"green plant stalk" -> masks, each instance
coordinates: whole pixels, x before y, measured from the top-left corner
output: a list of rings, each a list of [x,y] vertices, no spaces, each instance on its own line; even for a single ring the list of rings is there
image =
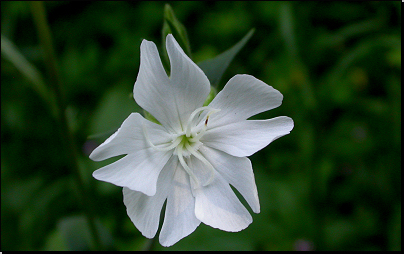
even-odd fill
[[[142,251],[152,251],[157,241],[158,236],[155,236],[155,237],[151,239],[147,239],[145,242],[145,243],[141,249],[139,250]]]
[[[44,5],[42,1],[34,1],[30,2],[34,20],[40,42],[44,51],[47,70],[49,77],[50,88],[53,90],[58,111],[57,118],[60,125],[60,133],[65,144],[68,156],[71,160],[67,160],[72,171],[77,184],[81,203],[92,235],[92,247],[97,250],[101,250],[102,246],[98,232],[95,225],[95,219],[91,204],[89,197],[79,170],[77,146],[74,141],[72,133],[70,132],[66,115],[66,106],[62,91],[62,87],[58,73],[56,58],[54,53],[52,39],[49,27],[46,19],[46,15]]]

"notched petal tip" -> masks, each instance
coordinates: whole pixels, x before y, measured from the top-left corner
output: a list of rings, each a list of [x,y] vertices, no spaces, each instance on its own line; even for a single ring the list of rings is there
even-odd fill
[[[94,151],[97,149],[95,148],[91,153],[89,156],[90,159],[94,161],[100,161],[98,160],[97,159],[97,155]]]
[[[240,121],[245,120],[259,113],[267,111],[278,107],[282,104],[283,96],[280,91],[277,90],[271,86],[251,75],[245,74],[237,74],[228,81],[225,86],[212,101],[209,106],[222,109],[222,111],[212,117],[212,127],[220,126]]]
[[[142,39],[141,46],[142,47],[148,46],[146,45],[148,44],[153,44],[155,43],[146,39]]]
[[[175,40],[175,39],[171,33],[169,34],[167,34],[166,38],[166,42],[169,40]]]
[[[106,157],[104,153],[106,152],[106,147],[117,135],[120,128],[118,130],[109,137],[106,140],[93,150],[89,156],[90,159],[94,161],[101,161],[106,159]]]
[[[99,146],[93,150],[89,156],[90,159],[94,161],[100,161],[104,160],[103,151],[103,147],[101,147],[101,145]]]

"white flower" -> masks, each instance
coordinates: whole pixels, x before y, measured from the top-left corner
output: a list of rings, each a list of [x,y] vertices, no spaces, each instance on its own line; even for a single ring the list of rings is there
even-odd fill
[[[194,231],[201,222],[212,227],[231,232],[243,230],[252,222],[252,217],[236,196],[230,185],[237,189],[255,213],[261,212],[251,161],[247,158],[274,140],[289,133],[293,127],[292,119],[284,116],[266,120],[245,120],[254,115],[280,106],[283,98],[281,93],[263,82],[249,75],[237,75],[232,78],[208,106],[202,106],[210,91],[210,84],[205,74],[182,50],[170,33],[166,39],[166,46],[171,65],[171,77],[167,76],[154,43],[146,40],[141,43],[140,67],[133,93],[137,103],[156,118],[161,125],[149,121],[137,113],[132,113],[115,133],[91,153],[90,158],[97,161],[124,154],[128,154],[119,160],[95,171],[93,175],[96,179],[112,183],[123,188],[124,203],[130,219],[146,238],[153,238],[157,231],[163,203],[167,200],[165,215],[159,239],[162,246],[170,246]]]

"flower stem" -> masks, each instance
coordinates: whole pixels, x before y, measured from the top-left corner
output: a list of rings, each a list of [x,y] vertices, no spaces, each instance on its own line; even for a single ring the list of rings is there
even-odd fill
[[[61,82],[59,77],[56,59],[54,51],[50,29],[46,17],[45,8],[42,1],[32,1],[30,4],[40,43],[44,51],[46,67],[49,77],[49,84],[55,98],[57,109],[56,117],[59,124],[61,137],[65,145],[69,160],[67,162],[74,176],[79,192],[79,199],[84,211],[90,231],[92,235],[92,247],[96,250],[101,250],[102,246],[99,235],[95,225],[95,219],[91,204],[91,200],[88,196],[80,171],[78,161],[78,153],[74,138],[69,128],[66,113],[66,104],[63,95]]]
[[[152,251],[156,242],[157,236],[151,239],[146,240],[146,241],[144,245],[141,250],[142,251]]]

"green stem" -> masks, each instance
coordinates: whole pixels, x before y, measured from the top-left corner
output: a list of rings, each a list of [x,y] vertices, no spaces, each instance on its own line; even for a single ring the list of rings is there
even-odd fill
[[[80,171],[78,161],[78,153],[74,138],[69,128],[66,113],[66,105],[62,91],[62,87],[59,76],[56,59],[53,46],[51,34],[46,18],[46,14],[44,5],[42,1],[31,1],[31,6],[34,20],[37,30],[38,36],[44,52],[50,87],[53,90],[58,111],[57,115],[57,119],[60,125],[60,132],[62,139],[65,143],[65,144],[69,159],[67,163],[70,163],[69,168],[71,169],[78,187],[79,195],[79,199],[84,211],[92,236],[92,247],[96,250],[101,250],[102,246],[98,232],[95,225],[95,219],[91,204],[91,200],[88,196]]]
[[[152,251],[154,247],[156,242],[157,236],[154,237],[154,238],[146,240],[145,244],[144,245],[141,250],[142,251]]]

